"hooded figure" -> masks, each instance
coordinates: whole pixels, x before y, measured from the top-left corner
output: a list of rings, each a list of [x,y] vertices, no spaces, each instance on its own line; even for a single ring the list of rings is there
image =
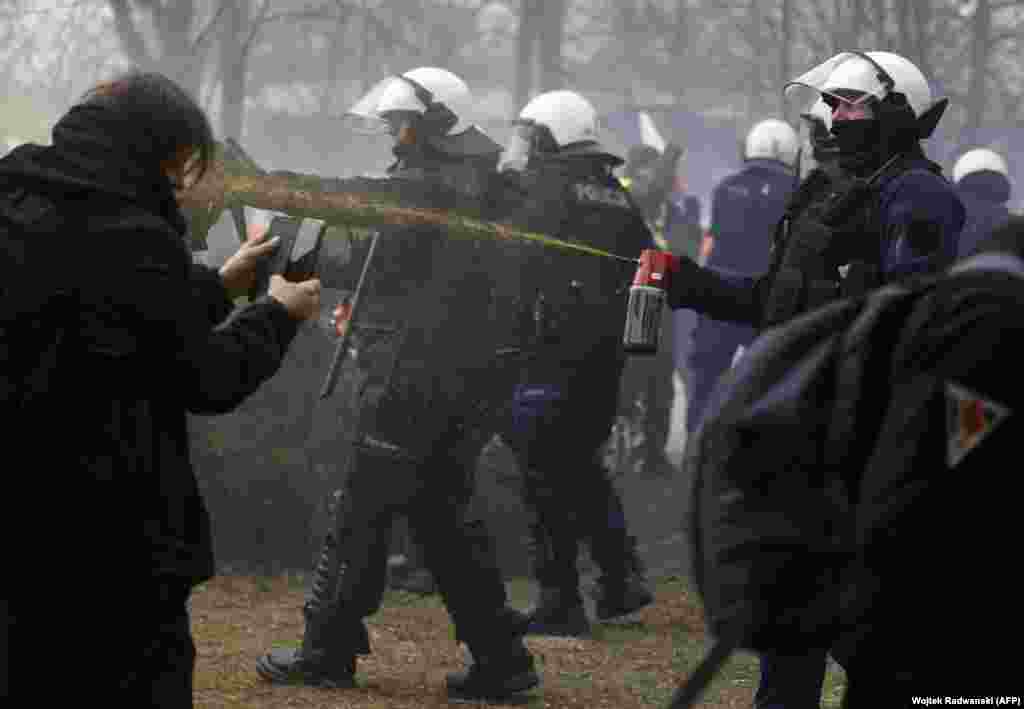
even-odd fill
[[[85,686],[130,706],[191,708],[195,652],[186,604],[192,588],[215,575],[210,521],[191,462],[187,414],[211,415],[232,411],[277,371],[301,321],[317,311],[319,282],[285,285],[272,281],[269,293],[234,311],[232,297],[246,292],[255,276],[253,254],[267,254],[271,245],[246,244],[218,270],[194,263],[185,241],[187,225],[176,198],[202,175],[212,159],[215,145],[206,116],[192,97],[164,75],[132,72],[97,86],[55,123],[52,146],[24,144],[0,160],[0,239],[3,251],[3,321],[0,330],[8,442],[33,442],[29,470],[7,494],[8,520],[21,519],[12,506],[43,500],[44,519],[11,546],[28,551],[29,559],[10,559],[11,568],[33,568],[33,587],[9,604],[10,676],[43,681],[59,676],[70,694]],[[40,663],[27,636],[51,638],[62,650],[60,661]],[[250,284],[234,275],[245,261]]]

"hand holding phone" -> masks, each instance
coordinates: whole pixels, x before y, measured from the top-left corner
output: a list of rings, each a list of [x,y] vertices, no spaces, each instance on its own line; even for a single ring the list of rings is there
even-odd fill
[[[290,282],[301,282],[317,277],[319,272],[319,259],[324,236],[327,229],[326,223],[318,219],[277,216],[273,218],[268,229],[268,238],[279,238],[273,253],[257,268],[256,281],[251,297],[257,297],[267,292],[271,275],[280,275]]]

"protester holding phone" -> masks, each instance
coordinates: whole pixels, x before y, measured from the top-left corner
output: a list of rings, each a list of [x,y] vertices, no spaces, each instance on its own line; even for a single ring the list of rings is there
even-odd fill
[[[214,143],[208,120],[194,98],[162,74],[130,73],[94,87],[54,125],[52,146],[21,145],[0,161],[0,237],[3,292],[2,352],[11,396],[4,397],[7,442],[28,447],[32,471],[5,495],[7,520],[27,519],[6,562],[27,581],[21,594],[5,583],[9,650],[7,673],[24,686],[44,686],[56,704],[81,703],[83,693],[125,706],[191,708],[195,651],[186,604],[192,588],[215,574],[210,522],[191,463],[186,413],[214,415],[231,411],[277,371],[300,323],[319,311],[319,280],[294,283],[272,275],[267,292],[234,312],[231,297],[252,287],[255,265],[275,247],[257,230],[219,271],[193,262],[184,239],[186,228],[176,197],[203,176],[214,156]],[[26,519],[26,502],[39,513]],[[45,382],[33,389],[24,382]]]

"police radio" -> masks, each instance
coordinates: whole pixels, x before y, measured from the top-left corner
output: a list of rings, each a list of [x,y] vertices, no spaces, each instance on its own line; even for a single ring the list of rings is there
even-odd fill
[[[623,339],[624,350],[631,354],[653,354],[657,352],[660,340],[662,316],[670,283],[671,274],[679,269],[677,258],[670,252],[653,249],[646,249],[641,252],[638,268],[630,288]]]

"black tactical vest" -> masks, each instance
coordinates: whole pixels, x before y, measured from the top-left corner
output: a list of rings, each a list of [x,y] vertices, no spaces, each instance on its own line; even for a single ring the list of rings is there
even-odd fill
[[[635,269],[629,265],[606,257],[554,247],[531,244],[523,249],[518,265],[520,290],[514,327],[520,345],[528,355],[522,374],[525,383],[558,385],[577,390],[619,379],[623,362],[621,343],[626,303],[625,292]],[[518,193],[506,219],[517,227],[635,259],[643,248],[651,248],[652,240],[641,213],[619,181],[591,161],[582,160],[551,163],[522,175],[514,188]]]
[[[797,264],[786,258],[789,244],[809,222],[823,220],[833,205],[852,189],[853,181],[840,178],[830,178],[820,171],[816,171],[808,177],[792,199],[790,208],[777,227],[774,236],[762,327],[777,325],[838,298],[860,295],[882,284],[881,255],[881,225],[878,213],[878,186],[871,187],[860,206],[833,228],[830,240],[818,258],[803,259]]]
[[[469,414],[496,347],[492,299],[495,246],[482,240],[451,238],[443,226],[383,226],[362,293],[362,313],[354,331],[358,365],[366,374],[360,394],[360,435],[395,447],[420,458],[434,449],[440,437],[450,435],[457,420]],[[445,209],[474,203],[478,198],[452,188],[467,173],[465,164],[441,165],[429,169],[395,170],[389,179],[343,181],[336,187],[346,190],[358,187],[388,194],[389,199],[404,205]],[[368,251],[368,239],[353,248],[346,279],[353,289]]]

